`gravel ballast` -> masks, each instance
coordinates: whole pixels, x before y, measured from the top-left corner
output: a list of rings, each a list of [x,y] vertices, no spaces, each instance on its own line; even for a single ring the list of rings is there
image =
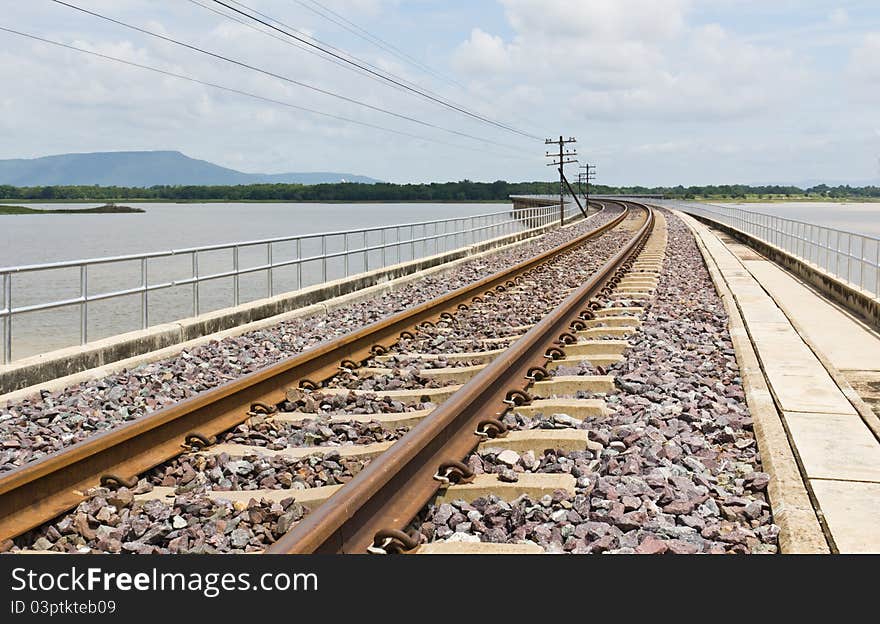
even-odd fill
[[[198,524],[208,509],[212,516],[225,506],[205,497],[206,491],[245,491],[261,489],[295,489],[345,483],[361,470],[370,460],[343,461],[332,447],[394,441],[407,432],[407,427],[390,428],[376,422],[328,422],[324,417],[398,412],[433,407],[431,403],[406,404],[381,396],[385,390],[439,387],[437,380],[419,378],[417,364],[432,362],[427,368],[446,367],[442,361],[407,360],[407,353],[398,353],[405,366],[396,365],[389,374],[361,378],[343,369],[330,386],[357,388],[369,394],[294,391],[281,406],[282,411],[315,413],[321,417],[293,423],[278,422],[269,417],[257,416],[218,437],[217,442],[280,450],[291,447],[321,447],[329,450],[303,460],[262,457],[258,454],[232,459],[223,454],[189,454],[149,472],[132,492],[145,493],[158,486],[174,489],[174,500],[140,502],[132,499],[110,516],[105,510],[100,518],[92,511],[94,498],[81,504],[72,514],[16,540],[17,547],[67,551],[120,552],[228,552],[258,548],[275,528],[250,533],[253,540],[240,544],[217,538],[207,543]],[[426,328],[427,339],[435,340],[444,329],[463,337],[483,334],[482,323],[490,322],[482,308],[489,308],[501,324],[537,322],[562,297],[553,287],[576,285],[614,252],[625,235],[614,231],[588,244],[589,249],[567,253],[551,266],[541,266],[533,275],[536,291],[549,293],[542,298],[524,296],[520,293],[501,291],[496,296],[457,314],[453,321],[441,321],[436,328]],[[144,537],[128,529],[133,525],[138,527],[157,513],[158,503],[169,509],[167,518],[184,518],[169,530]],[[102,500],[112,495],[101,487],[89,494]],[[269,501],[253,500],[249,506],[273,508]],[[278,518],[262,513],[267,522]]]
[[[325,341],[342,335],[482,278],[549,249],[609,221],[621,211],[613,206],[587,220],[562,230],[556,230],[518,247],[475,259],[442,274],[429,276],[388,293],[322,314],[288,321],[272,327],[209,343],[181,353],[175,357],[72,386],[57,392],[42,392],[40,396],[18,401],[0,408],[0,473],[9,471],[92,436],[203,392],[280,361]]]
[[[574,425],[589,431],[590,439],[604,446],[601,452],[501,454],[490,448],[467,459],[476,472],[492,472],[511,482],[521,472],[567,472],[578,479],[575,497],[561,492],[537,501],[524,497],[508,503],[491,496],[467,504],[460,501],[427,508],[415,526],[427,540],[509,542],[532,541],[552,553],[777,553],[778,528],[773,522],[765,491],[770,476],[763,472],[728,327],[728,319],[690,231],[676,216],[665,212],[668,229],[668,248],[662,276],[641,326],[630,338],[624,361],[610,367],[608,373],[616,377],[617,390],[605,398],[612,413]],[[556,427],[554,414],[537,419],[507,418],[515,428]],[[628,305],[617,299],[613,305]]]

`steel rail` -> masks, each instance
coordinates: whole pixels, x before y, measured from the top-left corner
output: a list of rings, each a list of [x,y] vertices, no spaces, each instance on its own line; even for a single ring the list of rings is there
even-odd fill
[[[476,433],[481,420],[497,417],[507,409],[509,392],[513,390],[525,391],[531,383],[527,377],[531,368],[544,365],[548,358],[547,349],[560,343],[558,337],[569,329],[569,324],[587,310],[591,298],[645,245],[654,225],[654,213],[650,207],[632,203],[646,211],[645,223],[631,240],[590,279],[573,293],[560,305],[384,453],[375,459],[339,491],[300,522],[265,552],[271,554],[346,553],[365,553],[379,531],[387,529],[403,530],[442,486],[434,477],[443,462],[460,460],[475,449],[482,439]]]
[[[305,380],[320,383],[337,374],[343,360],[362,361],[371,356],[377,346],[386,348],[399,340],[400,334],[426,321],[438,321],[442,313],[456,310],[459,305],[495,288],[616,227],[627,217],[628,209],[623,203],[623,214],[600,227],[502,271],[335,339],[329,340],[280,362],[72,445],[0,476],[0,543],[37,526],[74,507],[86,498],[84,491],[99,484],[102,477],[111,475],[125,481],[181,454],[188,434],[196,432],[209,438],[239,425],[248,418],[249,407],[256,403],[276,405],[285,399],[287,390]]]

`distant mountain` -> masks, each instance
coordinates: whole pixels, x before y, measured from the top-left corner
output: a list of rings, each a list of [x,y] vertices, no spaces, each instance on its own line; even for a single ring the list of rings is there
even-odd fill
[[[268,174],[250,174],[219,166],[206,161],[190,158],[177,151],[137,151],[133,152],[107,152],[57,155],[31,159],[0,160],[0,184],[20,186],[89,185],[139,187],[162,185],[241,185],[265,183],[281,183],[312,184],[346,182],[375,183],[379,180],[353,174],[326,172]]]

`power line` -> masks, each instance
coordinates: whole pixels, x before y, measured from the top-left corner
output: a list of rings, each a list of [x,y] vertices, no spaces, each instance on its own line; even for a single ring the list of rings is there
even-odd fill
[[[453,79],[449,78],[384,40],[346,18],[342,15],[314,0],[309,0],[310,5],[316,5],[317,9],[301,0],[292,0],[310,11],[339,26],[362,39],[390,53],[398,58],[439,79],[462,88],[467,88]]]
[[[465,91],[469,91],[468,87],[454,79],[448,77],[416,59],[404,51],[353,22],[337,12],[315,0],[307,0],[310,4],[306,4],[301,0],[292,0],[297,4],[310,11],[337,25],[358,37],[372,44],[428,74]],[[481,96],[476,97],[485,104],[487,100]],[[229,0],[237,4],[241,4],[233,0]],[[318,8],[309,5],[314,5]]]
[[[302,0],[291,0],[299,5],[348,31],[362,39],[388,52],[398,58],[441,80],[470,93],[470,88],[460,82],[451,78],[423,63],[387,41],[381,38],[343,16],[329,7],[315,0],[306,0],[310,4],[305,4]],[[488,101],[484,96],[476,95],[478,99],[485,105]],[[317,8],[308,5],[315,5]],[[530,121],[534,126],[534,121]]]
[[[317,110],[235,88],[203,80],[197,78],[101,53],[6,27],[0,26],[1,31],[62,48],[110,61],[145,70],[219,90],[244,96],[265,102],[279,105],[316,115],[414,139],[436,143],[450,147],[482,153],[488,153],[483,150],[473,147],[459,145],[403,131]],[[513,154],[504,154],[489,152],[501,157],[512,158],[518,157]]]
[[[362,75],[367,76],[366,72],[361,72],[347,66],[341,62],[335,59],[328,58],[316,51],[289,39],[264,30],[242,19],[205,4],[198,0],[188,0],[189,2],[224,18],[235,22],[259,33],[277,40],[285,44],[317,57],[353,71],[357,71]]]
[[[419,88],[438,97],[443,97],[427,88],[422,87],[411,81],[396,75],[363,59],[358,58],[343,50],[316,37],[257,10],[246,6],[235,0],[228,0],[234,4],[246,9],[259,16],[276,23],[298,34],[348,57],[353,59],[374,70],[385,74],[400,81]],[[331,57],[323,56],[305,46],[295,46],[301,49],[308,50],[321,58],[334,61],[341,66],[346,66],[341,62]],[[220,14],[228,17],[231,19],[238,19],[233,16],[219,11],[214,11]],[[275,36],[275,37],[283,40],[282,38]],[[378,80],[374,76],[373,80]],[[354,68],[348,67],[350,69],[354,70]]]
[[[316,37],[257,10],[247,6],[236,0],[226,0],[234,4],[249,10],[253,13],[278,24],[300,35],[347,56],[373,69],[399,81],[405,83],[460,107],[464,107],[464,105],[450,98],[440,94],[413,81],[402,77],[352,54]],[[341,26],[347,30],[400,58],[411,59],[410,63],[415,65],[424,71],[440,79],[450,83],[466,91],[468,87],[456,81],[450,79],[422,64],[397,48],[374,35],[326,7],[321,7],[326,11],[335,15],[355,28],[359,29],[371,37],[375,38],[379,43],[374,42],[330,16],[325,15],[316,9],[304,4],[298,0],[294,0],[307,9]],[[236,21],[240,23],[245,23],[233,16],[211,9],[215,13]],[[251,26],[254,30],[272,36],[277,39],[281,39],[269,33]],[[386,85],[399,90],[404,90],[390,82]],[[331,57],[321,57],[327,60],[336,60]],[[300,49],[307,50],[304,46],[294,46]],[[481,96],[479,99],[485,104],[486,100]],[[204,6],[195,0],[188,1]],[[323,6],[311,0],[314,5]],[[373,77],[376,82],[380,79]],[[338,61],[334,64],[341,65]],[[540,138],[528,135],[532,138]]]
[[[252,9],[240,2],[234,3],[248,10],[243,11],[222,0],[212,0],[217,4],[251,19],[325,53],[326,54],[367,72],[380,79],[404,88],[419,96],[480,121],[527,138],[538,140],[541,138],[505,124],[498,122],[443,99],[434,96],[419,88],[413,87],[397,79],[363,65],[356,57],[349,58],[345,56],[287,30],[278,27],[256,15],[247,12],[257,13]],[[268,18],[277,23],[282,24],[273,18]]]
[[[399,113],[377,106],[282,75],[243,62],[145,29],[92,11],[60,0],[50,0],[55,3],[118,25],[188,49],[271,77],[298,86],[356,105],[430,128],[439,130],[469,139],[504,147],[511,149],[518,149],[517,147],[448,128],[407,115]]]

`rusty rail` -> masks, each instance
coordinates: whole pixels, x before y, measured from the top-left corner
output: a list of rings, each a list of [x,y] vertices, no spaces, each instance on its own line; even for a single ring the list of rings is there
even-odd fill
[[[351,481],[275,543],[267,552],[276,554],[337,553],[364,553],[380,531],[385,533],[403,530],[442,486],[434,477],[442,463],[460,460],[475,449],[481,440],[475,433],[481,420],[496,418],[506,410],[511,392],[525,391],[531,383],[527,377],[532,367],[544,365],[548,359],[547,350],[561,343],[560,337],[581,314],[590,314],[589,301],[602,287],[625,267],[648,239],[654,224],[654,212],[646,206],[635,204],[646,211],[645,223],[627,245],[559,306],[383,454],[374,460]]]
[[[250,406],[259,403],[274,405],[284,400],[287,389],[307,379],[319,383],[336,375],[343,360],[361,361],[369,357],[377,346],[387,347],[396,342],[401,333],[427,321],[437,321],[442,313],[455,310],[458,306],[607,231],[621,223],[628,213],[625,206],[625,211],[605,225],[510,268],[340,337],[320,344],[302,353],[201,394],[80,442],[0,476],[0,542],[21,534],[74,507],[86,498],[84,492],[100,483],[102,477],[113,476],[124,482],[183,453],[188,434],[195,433],[210,438],[247,420]]]

